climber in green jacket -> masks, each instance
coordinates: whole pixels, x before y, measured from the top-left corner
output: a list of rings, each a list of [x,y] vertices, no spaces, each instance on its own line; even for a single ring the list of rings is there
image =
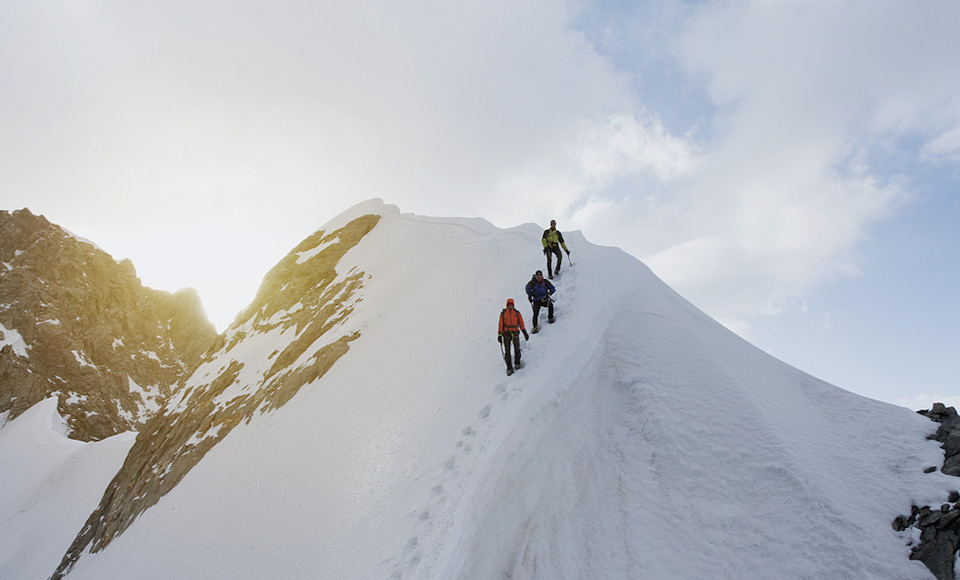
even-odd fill
[[[561,247],[569,257],[570,251],[565,244],[562,234],[556,228],[556,220],[551,220],[549,229],[545,230],[542,237],[543,252],[547,258],[547,270],[549,279],[553,279],[554,275],[560,272],[562,261]],[[554,253],[557,258],[557,264],[555,270],[552,267],[552,260]]]

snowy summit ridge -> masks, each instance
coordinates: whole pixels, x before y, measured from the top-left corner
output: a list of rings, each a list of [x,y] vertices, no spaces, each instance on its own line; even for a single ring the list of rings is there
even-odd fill
[[[557,320],[524,344],[524,367],[508,379],[496,339],[496,320],[507,298],[514,298],[530,324],[523,286],[543,263],[538,225],[502,230],[481,219],[424,217],[372,200],[349,209],[306,239],[267,274],[253,303],[243,311],[162,412],[146,424],[96,509],[67,552],[56,578],[226,578],[550,579],[567,578],[930,578],[924,565],[908,560],[910,536],[893,531],[890,523],[913,504],[937,503],[956,487],[955,478],[923,470],[943,461],[943,452],[927,437],[936,426],[909,410],[857,396],[796,370],[753,347],[693,307],[629,254],[589,243],[580,232],[563,232],[574,259],[556,280]]]

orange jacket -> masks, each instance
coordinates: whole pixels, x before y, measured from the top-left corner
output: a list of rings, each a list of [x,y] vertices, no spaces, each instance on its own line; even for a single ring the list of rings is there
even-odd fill
[[[509,332],[516,332],[520,330],[525,330],[524,322],[521,314],[515,307],[514,309],[506,308],[500,313],[499,322],[498,333]]]

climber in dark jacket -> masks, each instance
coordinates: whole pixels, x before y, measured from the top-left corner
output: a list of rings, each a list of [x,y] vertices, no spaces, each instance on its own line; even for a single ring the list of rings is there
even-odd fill
[[[533,277],[527,284],[525,288],[527,296],[533,307],[533,332],[537,333],[539,329],[538,319],[540,310],[542,306],[547,306],[548,310],[548,322],[553,323],[555,319],[553,302],[550,296],[557,290],[551,282],[543,278],[543,274],[541,270],[537,270]]]

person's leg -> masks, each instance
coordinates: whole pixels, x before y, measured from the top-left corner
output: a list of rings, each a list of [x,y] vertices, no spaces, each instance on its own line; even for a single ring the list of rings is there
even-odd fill
[[[554,317],[554,305],[552,301],[553,300],[548,300],[548,317],[551,321]]]
[[[533,304],[533,314],[532,323],[534,328],[536,328],[538,324],[538,319],[539,313],[541,306],[541,300],[534,300]]]
[[[548,278],[552,279],[553,275],[552,265],[553,251],[548,248],[546,255],[547,263],[547,272]]]
[[[508,370],[514,370],[511,362],[511,355],[510,350],[512,339],[512,333],[508,332],[504,332],[503,335],[504,359]]]
[[[559,246],[554,246],[552,250],[557,256],[557,264],[555,269],[554,274],[559,274],[561,268],[562,262],[562,255],[561,250]]]
[[[519,369],[521,353],[520,348],[520,333],[518,332],[513,334],[514,358],[514,367]]]

